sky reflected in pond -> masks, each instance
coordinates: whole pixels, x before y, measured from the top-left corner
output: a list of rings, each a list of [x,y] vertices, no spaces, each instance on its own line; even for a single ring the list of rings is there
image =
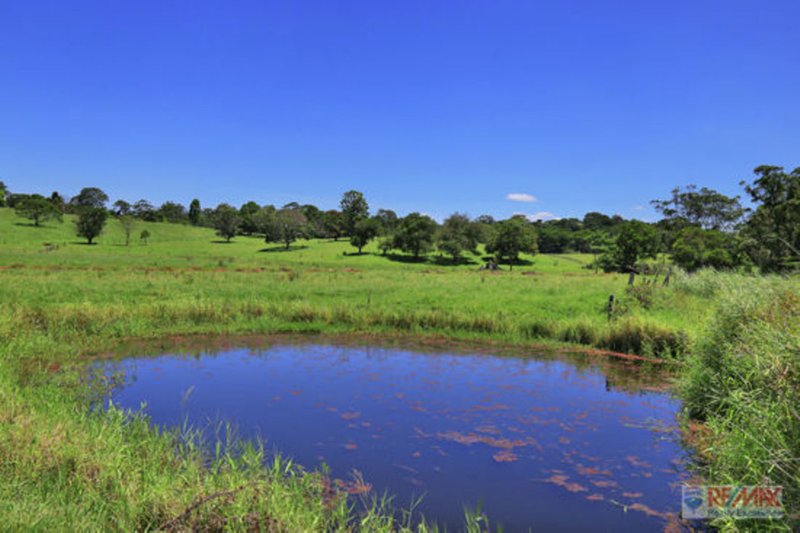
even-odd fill
[[[675,416],[680,404],[670,394],[635,383],[636,370],[629,365],[595,367],[562,360],[475,355],[427,354],[393,349],[311,344],[292,344],[256,350],[242,349],[198,356],[170,355],[102,363],[108,371],[124,370],[127,383],[113,392],[114,404],[135,410],[146,401],[146,412],[157,425],[178,426],[187,422],[202,428],[221,420],[235,424],[241,437],[257,437],[311,469],[325,461],[335,477],[347,479],[356,468],[376,493],[391,492],[400,506],[407,506],[413,496],[425,495],[419,511],[452,529],[463,523],[463,507],[481,505],[495,525],[501,523],[509,530],[662,530],[677,513],[686,455],[679,443]]]

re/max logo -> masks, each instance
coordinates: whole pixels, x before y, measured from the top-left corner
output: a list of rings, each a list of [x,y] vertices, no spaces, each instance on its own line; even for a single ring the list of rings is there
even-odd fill
[[[686,485],[682,489],[682,517],[687,518],[714,518],[726,516],[736,518],[779,518],[783,516],[784,509],[782,501],[783,487],[762,485],[756,486],[728,485],[690,486]]]
[[[782,487],[753,486],[754,487],[742,486],[709,486],[707,490],[708,507],[716,507],[732,508],[752,506],[757,508],[770,507],[782,507],[781,497],[782,493]]]

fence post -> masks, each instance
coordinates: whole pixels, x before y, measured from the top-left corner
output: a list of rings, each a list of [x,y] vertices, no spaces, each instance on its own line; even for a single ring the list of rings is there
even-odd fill
[[[663,287],[667,287],[669,285],[670,279],[672,273],[672,269],[670,266],[662,284]]]

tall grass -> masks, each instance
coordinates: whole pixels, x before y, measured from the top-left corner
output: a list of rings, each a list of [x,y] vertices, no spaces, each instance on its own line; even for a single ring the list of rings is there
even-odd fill
[[[704,422],[704,430],[697,441],[707,464],[705,474],[711,483],[758,484],[768,481],[784,486],[784,503],[787,511],[795,516],[793,520],[770,524],[760,522],[719,524],[726,528],[800,528],[800,518],[797,514],[800,507],[800,293],[795,286],[775,278],[759,279],[705,274],[690,283],[688,290],[712,291],[720,295],[717,311],[706,332],[699,340],[687,366],[683,379],[682,392],[687,417]]]

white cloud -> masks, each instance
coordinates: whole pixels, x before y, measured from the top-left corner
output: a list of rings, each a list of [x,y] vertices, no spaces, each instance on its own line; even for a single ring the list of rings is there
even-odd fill
[[[530,221],[546,220],[555,220],[560,218],[551,212],[545,211],[541,211],[527,216]]]
[[[510,201],[521,202],[535,202],[538,200],[535,196],[525,193],[510,193],[506,195],[506,199]]]
[[[645,210],[645,207],[641,205],[637,205],[633,207],[634,212],[635,211],[641,211]]]
[[[522,215],[526,217],[526,219],[532,222],[539,221],[553,220],[557,220],[561,217],[557,217],[554,213],[546,211],[541,211],[532,214],[520,213],[514,213],[514,215]]]

